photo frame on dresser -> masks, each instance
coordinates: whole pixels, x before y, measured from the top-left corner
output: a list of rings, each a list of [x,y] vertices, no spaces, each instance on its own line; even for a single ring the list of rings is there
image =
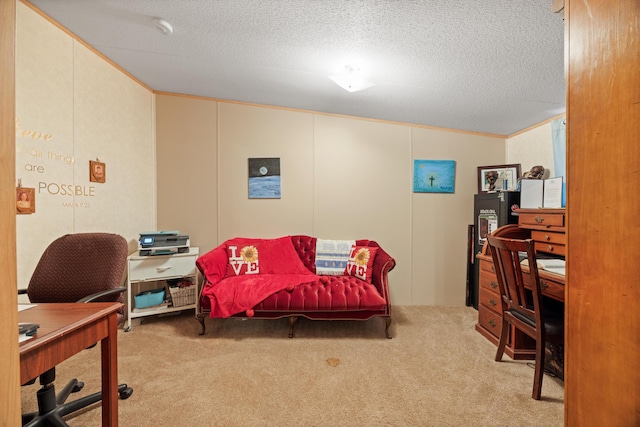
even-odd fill
[[[513,191],[516,189],[518,180],[521,178],[521,164],[507,164],[503,165],[481,166],[477,166],[478,178],[478,193],[501,190],[508,191]],[[494,182],[494,188],[490,190],[492,178]]]

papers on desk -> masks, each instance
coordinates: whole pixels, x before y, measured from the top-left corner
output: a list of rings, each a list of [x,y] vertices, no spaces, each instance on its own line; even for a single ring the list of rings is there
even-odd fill
[[[28,340],[32,338],[33,337],[25,334],[19,334],[19,343],[21,343]]]
[[[528,179],[521,180],[521,193],[520,208],[561,208],[563,204],[563,177],[557,177],[544,180]]]
[[[564,276],[566,272],[566,261],[562,259],[548,258],[543,259],[537,259],[536,261],[538,268],[552,273],[559,274]],[[526,259],[521,261],[521,265],[528,266],[528,260]]]

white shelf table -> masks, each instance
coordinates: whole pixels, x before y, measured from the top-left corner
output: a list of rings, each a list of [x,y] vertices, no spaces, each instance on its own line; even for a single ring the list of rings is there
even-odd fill
[[[178,253],[167,255],[153,255],[141,256],[138,251],[128,257],[127,297],[126,301],[128,316],[123,329],[128,332],[132,329],[132,320],[147,316],[175,312],[196,308],[196,301],[191,304],[175,307],[170,304],[136,309],[134,296],[147,284],[175,279],[188,279],[195,285],[196,300],[199,292],[199,281],[198,272],[195,262],[199,253],[199,247],[189,247],[189,251],[184,253]],[[156,284],[155,288],[162,287]]]

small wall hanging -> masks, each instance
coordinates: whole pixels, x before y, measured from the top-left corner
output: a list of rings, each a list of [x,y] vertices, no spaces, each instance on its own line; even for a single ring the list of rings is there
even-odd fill
[[[90,166],[89,168],[90,172],[89,176],[90,182],[102,183],[106,183],[106,164],[96,159],[96,161],[90,161]]]
[[[35,189],[33,188],[22,187],[19,180],[18,186],[16,189],[16,214],[30,214],[35,213],[36,209],[35,198]]]

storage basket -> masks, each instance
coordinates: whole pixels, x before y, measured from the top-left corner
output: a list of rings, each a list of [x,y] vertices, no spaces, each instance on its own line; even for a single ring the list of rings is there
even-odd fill
[[[162,304],[165,297],[165,287],[156,289],[145,291],[139,293],[134,296],[135,304],[135,308],[144,308]]]
[[[184,287],[168,287],[171,295],[173,307],[178,307],[196,303],[196,286],[194,285]]]

